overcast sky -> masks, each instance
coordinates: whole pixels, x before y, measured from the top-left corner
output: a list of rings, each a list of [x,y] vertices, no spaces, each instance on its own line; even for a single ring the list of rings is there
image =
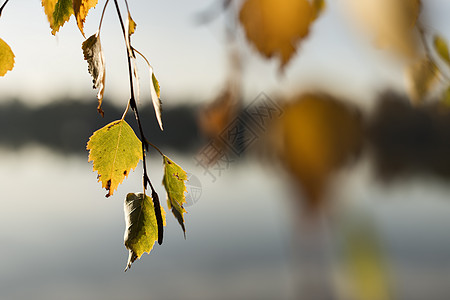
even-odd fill
[[[327,92],[337,93],[366,105],[370,95],[386,85],[404,88],[403,71],[397,63],[382,52],[371,48],[369,44],[355,37],[357,33],[340,6],[342,0],[328,2],[328,7],[324,15],[315,23],[307,40],[301,43],[298,53],[288,66],[284,75],[280,76],[276,62],[264,60],[243,42],[244,70],[244,93],[247,98],[252,98],[262,91],[272,95],[282,94],[288,95],[294,92],[319,88]],[[194,23],[195,14],[210,6],[213,1],[191,0],[153,1],[129,1],[132,15],[138,26],[133,39],[134,46],[148,57],[160,82],[163,100],[169,105],[177,101],[203,102],[210,99],[220,92],[227,74],[226,51],[222,18],[202,27]],[[87,65],[83,60],[81,45],[84,39],[78,30],[73,17],[60,31],[55,38],[52,34],[39,0],[29,1],[10,0],[0,20],[0,37],[10,45],[16,56],[15,69],[0,80],[0,99],[20,98],[31,104],[39,104],[66,97],[80,97],[89,101],[95,101],[96,91],[91,89],[91,79],[87,71]],[[124,45],[112,2],[107,9],[101,35],[106,61],[106,98],[119,103],[125,103],[129,96],[128,80]],[[427,13],[433,15],[432,25],[450,39],[450,24],[448,17],[450,10],[450,0],[427,0]],[[89,13],[85,27],[86,36],[93,34],[97,29],[104,0],[99,0],[99,6]],[[148,74],[144,64],[140,63],[142,99],[149,95]]]

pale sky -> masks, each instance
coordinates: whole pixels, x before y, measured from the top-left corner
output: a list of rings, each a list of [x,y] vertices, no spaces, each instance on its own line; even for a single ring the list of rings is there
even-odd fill
[[[297,91],[312,90],[319,88],[326,92],[336,93],[366,105],[375,92],[387,85],[404,89],[403,71],[398,63],[383,52],[372,48],[368,42],[357,38],[357,32],[342,10],[342,0],[328,1],[328,9],[312,27],[309,37],[299,45],[298,53],[288,66],[284,75],[280,76],[276,60],[267,61],[254,52],[251,46],[243,42],[244,70],[244,93],[247,99],[255,98],[260,91],[271,95],[289,95]],[[132,16],[138,25],[132,42],[151,62],[160,83],[163,101],[167,99],[166,106],[177,100],[199,102],[208,101],[221,91],[227,72],[226,49],[222,17],[205,26],[195,25],[194,18],[195,14],[210,6],[213,1],[196,0],[150,1],[131,1],[129,2]],[[96,101],[86,63],[83,59],[81,44],[84,40],[77,27],[73,17],[60,31],[55,38],[52,34],[39,0],[27,1],[10,0],[0,19],[0,37],[10,45],[16,56],[15,69],[0,80],[0,99],[19,98],[31,104],[40,104],[67,97],[83,98],[87,101]],[[125,50],[119,25],[112,1],[107,9],[101,35],[106,62],[106,85],[105,98],[120,103],[126,103],[129,97]],[[426,0],[433,27],[450,40],[450,0]],[[97,8],[89,12],[85,27],[86,36],[93,34],[97,29],[104,0],[100,0]],[[141,77],[141,98],[149,96],[148,73],[144,63],[138,65]]]

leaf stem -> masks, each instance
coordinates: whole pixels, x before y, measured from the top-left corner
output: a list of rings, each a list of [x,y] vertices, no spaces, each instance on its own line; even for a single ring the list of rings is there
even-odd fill
[[[147,140],[146,139],[146,143],[152,147],[160,153],[160,155],[164,157],[165,156],[159,148],[155,145]]]
[[[107,6],[109,2],[109,0],[107,0],[103,8],[102,14],[101,17],[99,24],[98,32],[100,32],[103,21],[104,16],[106,9]]]
[[[130,44],[130,36],[127,34],[121,14],[119,6],[117,0],[114,0],[115,5],[117,13],[122,30],[126,45],[129,78],[130,88],[130,98],[128,104],[131,108],[134,111],[140,134],[142,146],[143,160],[143,178],[144,196],[146,191],[147,183],[150,187],[152,192],[152,196],[157,223],[158,229],[158,243],[162,245],[163,235],[163,223],[158,194],[156,192],[148,176],[146,162],[146,152],[148,149],[148,144],[144,134],[138,110],[135,99],[133,81],[133,75],[131,62],[131,58],[134,54]]]
[[[139,51],[133,47],[132,46],[132,50],[140,55],[145,61],[149,67],[149,68],[153,70],[153,69],[150,64],[146,57]]]
[[[126,108],[122,116],[121,120],[124,120],[127,113],[128,113],[130,106],[130,101],[128,101]]]

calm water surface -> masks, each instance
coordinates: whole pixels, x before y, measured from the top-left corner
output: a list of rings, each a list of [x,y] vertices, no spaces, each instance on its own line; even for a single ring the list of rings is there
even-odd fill
[[[124,225],[123,200],[127,192],[139,192],[141,185],[140,166],[108,200],[85,157],[61,155],[36,147],[18,151],[4,150],[0,152],[0,299],[296,299],[298,295],[298,280],[308,276],[300,267],[308,259],[296,257],[305,240],[296,234],[300,232],[291,200],[295,197],[279,172],[251,161],[243,161],[233,164],[214,182],[197,167],[190,156],[168,155],[197,177],[202,185],[202,194],[198,202],[188,208],[186,219],[187,237],[185,241],[177,223],[169,213],[164,243],[134,263],[131,270],[123,273],[128,254],[123,244]],[[392,270],[398,299],[444,299],[450,292],[450,189],[448,183],[430,178],[412,178],[386,186],[373,181],[368,164],[363,163],[340,177],[332,197],[345,204],[339,219],[356,210],[370,214],[372,226],[376,229],[388,254],[388,264]],[[154,157],[149,160],[152,181],[157,188],[161,199],[166,198],[161,184],[162,168],[160,159]],[[335,271],[336,263],[326,267]]]

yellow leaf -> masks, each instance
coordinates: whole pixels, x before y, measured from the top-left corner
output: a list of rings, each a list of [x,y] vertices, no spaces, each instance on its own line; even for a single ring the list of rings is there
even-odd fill
[[[358,152],[360,148],[362,127],[358,113],[355,108],[348,105],[344,102],[322,94],[307,94],[297,96],[282,107],[283,113],[278,121],[272,125],[273,146],[285,167],[300,184],[306,197],[303,201],[307,201],[307,208],[314,209],[321,208],[324,192],[333,173],[352,159]]]
[[[129,12],[128,13],[128,34],[131,36],[135,32],[137,24],[134,21],[131,16]]]
[[[73,8],[77,23],[79,29],[83,36],[84,36],[84,23],[88,13],[90,9],[95,7],[97,5],[98,1],[99,0],[73,0]]]
[[[0,76],[5,76],[6,72],[12,70],[14,66],[14,54],[8,44],[5,42],[0,38]]]
[[[42,0],[42,6],[44,7],[44,11],[50,24],[50,28],[51,27],[54,22],[53,14],[55,10],[56,2],[57,4],[58,0]]]
[[[240,12],[240,21],[245,31],[247,39],[252,43],[263,56],[270,58],[275,55],[279,57],[281,69],[287,64],[296,51],[297,43],[308,35],[310,25],[314,20],[316,16],[316,10],[308,0],[247,0],[243,5]]]
[[[442,37],[438,35],[435,35],[433,40],[433,44],[436,51],[443,60],[448,64],[450,64],[450,58],[449,49],[446,40]]]
[[[131,169],[134,169],[142,158],[142,153],[141,142],[136,136],[132,128],[123,120],[119,120],[113,122],[98,130],[91,136],[87,144],[87,150],[90,150],[89,155],[89,161],[93,161],[93,170],[98,172],[98,178],[102,183],[102,187],[108,191],[107,197],[111,196],[118,186],[128,175]]]

